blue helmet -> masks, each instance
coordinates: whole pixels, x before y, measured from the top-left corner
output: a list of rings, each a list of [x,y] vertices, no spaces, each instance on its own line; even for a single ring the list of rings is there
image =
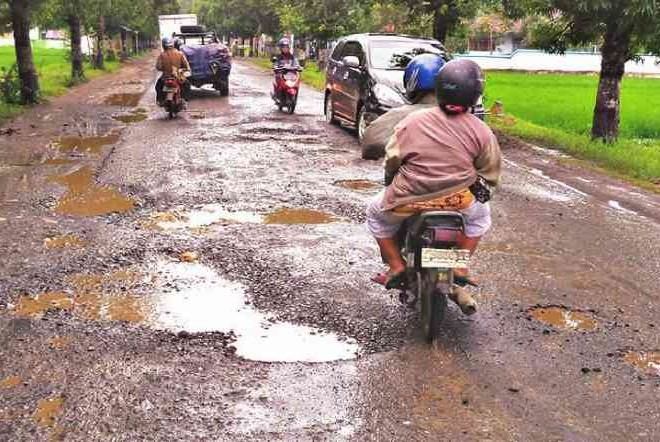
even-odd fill
[[[162,40],[162,47],[165,49],[174,47],[174,41],[172,38],[168,37],[164,37]]]
[[[435,54],[426,53],[418,55],[411,60],[405,70],[404,77],[404,84],[407,98],[413,101],[420,92],[435,92],[436,79],[439,71],[446,63],[444,59],[440,56]]]

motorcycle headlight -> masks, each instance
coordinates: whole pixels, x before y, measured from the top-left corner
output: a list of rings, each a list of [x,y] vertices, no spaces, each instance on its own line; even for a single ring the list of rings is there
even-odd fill
[[[405,101],[401,95],[392,88],[382,84],[376,84],[373,89],[373,93],[377,100],[382,104],[389,107],[396,107],[405,104]]]

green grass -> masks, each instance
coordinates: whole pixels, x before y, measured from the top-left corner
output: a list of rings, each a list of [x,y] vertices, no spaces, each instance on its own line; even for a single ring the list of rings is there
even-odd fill
[[[319,70],[318,66],[315,62],[307,61],[304,69],[301,75],[301,81],[306,84],[318,90],[323,91],[325,84],[325,73]],[[269,69],[273,66],[269,58],[250,58],[249,61],[263,68]]]
[[[40,94],[43,99],[64,94],[70,85],[70,71],[69,50],[47,48],[37,42],[32,46],[35,66],[39,75]],[[108,72],[115,72],[121,64],[117,61],[106,61],[104,70],[94,69],[89,63],[85,63],[85,74],[87,79],[93,79]],[[9,69],[15,62],[15,51],[13,46],[0,46],[0,66]],[[20,112],[24,107],[0,102],[0,119],[10,117]]]
[[[655,183],[660,182],[660,107],[656,105],[660,96],[660,79],[628,77],[624,78],[622,88],[620,139],[615,145],[607,145],[589,140],[598,80],[597,75],[573,74],[540,74],[491,71],[487,73],[486,94],[486,106],[497,100],[503,103],[505,114],[515,117],[515,124],[511,124],[513,120],[491,118],[492,125],[508,134],[568,152],[577,158],[590,161],[600,167],[631,179]]]

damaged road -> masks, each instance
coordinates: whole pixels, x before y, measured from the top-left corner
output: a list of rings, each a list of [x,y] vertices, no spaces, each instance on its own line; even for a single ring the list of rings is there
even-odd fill
[[[362,160],[353,134],[323,122],[321,94],[303,86],[296,115],[279,114],[269,97],[271,74],[238,62],[227,99],[208,89],[194,90],[188,111],[172,122],[154,104],[152,58],[129,62],[119,73],[89,83],[10,122],[0,137],[0,362],[0,440],[659,440],[660,343],[657,307],[660,295],[660,196],[581,168],[554,152],[507,139],[502,141],[506,160],[504,183],[493,204],[494,226],[475,257],[474,268],[483,285],[473,293],[481,306],[477,316],[466,318],[452,305],[439,340],[431,347],[422,340],[414,312],[399,304],[398,297],[369,282],[372,275],[382,270],[376,247],[363,226],[365,202],[381,188],[381,164]]]

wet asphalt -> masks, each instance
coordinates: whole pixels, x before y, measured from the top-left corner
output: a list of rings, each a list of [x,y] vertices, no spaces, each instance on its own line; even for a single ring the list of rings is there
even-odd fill
[[[660,292],[660,197],[589,169],[557,153],[502,137],[505,165],[503,184],[493,203],[494,226],[475,256],[473,268],[483,285],[472,291],[481,309],[468,319],[451,305],[439,342],[427,346],[418,330],[417,315],[368,278],[383,269],[375,245],[362,225],[365,201],[378,191],[382,174],[379,162],[361,160],[353,133],[324,123],[322,94],[303,86],[296,115],[280,114],[270,100],[270,73],[237,61],[226,99],[209,90],[196,90],[186,113],[171,121],[154,104],[151,58],[131,62],[119,73],[85,85],[6,124],[18,132],[0,137],[0,370],[0,440],[588,440],[660,440],[660,345],[658,311]],[[345,180],[367,180],[371,185],[347,186]]]

